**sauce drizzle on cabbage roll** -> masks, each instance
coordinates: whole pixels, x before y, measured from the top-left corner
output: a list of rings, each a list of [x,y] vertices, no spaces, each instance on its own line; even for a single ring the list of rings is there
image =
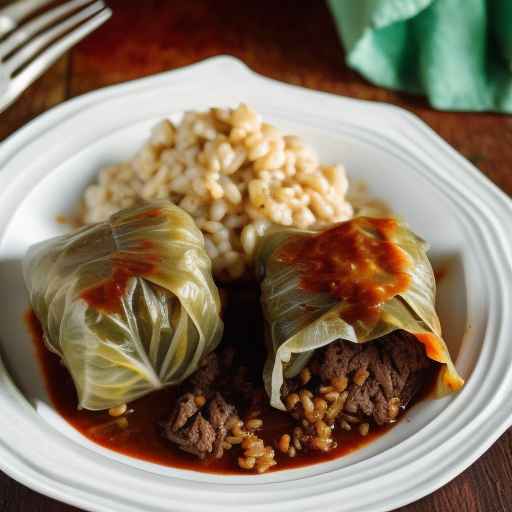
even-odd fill
[[[408,255],[390,239],[398,225],[395,219],[380,219],[359,217],[339,225],[310,238],[302,238],[290,241],[278,250],[277,259],[284,264],[294,265],[300,275],[300,287],[305,291],[328,294],[339,300],[345,301],[347,305],[341,313],[341,317],[350,323],[360,319],[375,324],[379,318],[381,305],[410,286],[411,277],[408,271],[412,262]]]

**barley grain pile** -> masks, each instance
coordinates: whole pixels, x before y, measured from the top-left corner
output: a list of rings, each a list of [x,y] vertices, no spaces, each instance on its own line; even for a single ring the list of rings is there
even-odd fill
[[[315,152],[295,136],[282,134],[278,129],[264,122],[259,114],[244,103],[235,108],[213,108],[205,112],[186,112],[178,125],[164,119],[154,127],[148,140],[131,160],[101,170],[97,180],[85,190],[79,221],[84,224],[106,220],[114,212],[149,200],[167,198],[190,213],[205,236],[206,249],[212,260],[215,277],[222,279],[237,279],[245,273],[257,240],[273,224],[303,228],[322,228],[332,223],[347,220],[352,216],[352,206],[345,197],[349,183],[342,165],[322,165]]]

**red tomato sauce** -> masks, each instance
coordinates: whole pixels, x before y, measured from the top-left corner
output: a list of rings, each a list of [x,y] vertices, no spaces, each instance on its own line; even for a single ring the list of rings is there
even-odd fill
[[[96,412],[77,409],[77,397],[71,377],[56,355],[47,350],[44,345],[41,327],[35,315],[30,311],[26,314],[26,321],[32,335],[36,352],[52,404],[61,416],[85,437],[102,446],[128,456],[167,466],[212,473],[233,474],[249,474],[238,467],[237,459],[241,454],[236,446],[225,452],[222,458],[202,461],[180,450],[161,437],[159,424],[169,415],[177,396],[173,387],[154,392],[129,404],[129,412],[126,416],[126,420],[113,418],[105,411]],[[259,306],[258,290],[245,289],[236,299],[229,301],[225,311],[225,339],[240,341],[236,346],[241,352],[241,361],[255,377],[260,380],[265,355],[262,341],[263,323]],[[370,433],[364,438],[357,431],[347,432],[340,429],[334,434],[338,447],[327,453],[299,452],[294,459],[275,451],[277,463],[270,471],[294,468],[332,460],[361,448],[387,432],[394,425],[380,426],[372,425]],[[263,429],[257,434],[273,447],[283,434],[289,434],[296,424],[289,414],[270,407],[263,397],[260,417],[263,421]],[[238,408],[243,417],[243,409]],[[254,328],[261,325],[261,329]]]
[[[408,256],[392,239],[398,225],[395,219],[378,219],[359,217],[336,226],[317,235],[293,240],[283,246],[277,254],[277,259],[283,263],[293,265],[300,272],[300,285],[304,290],[316,293],[326,293],[347,304],[341,315],[343,319],[350,323],[360,320],[374,322],[378,320],[381,305],[410,286],[411,277],[408,271],[412,262]]]
[[[160,259],[151,240],[141,240],[130,246],[130,251],[114,253],[111,258],[112,274],[109,278],[90,288],[83,291],[81,297],[91,306],[102,311],[112,313],[122,313],[121,299],[131,278],[148,276],[155,273]],[[161,220],[163,217],[162,208],[154,208],[143,211],[135,218],[142,221],[149,219]]]

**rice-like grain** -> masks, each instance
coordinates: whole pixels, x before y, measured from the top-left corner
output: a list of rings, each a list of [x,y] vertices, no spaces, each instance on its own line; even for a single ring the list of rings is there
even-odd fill
[[[320,420],[316,422],[314,426],[317,433],[320,438],[326,438],[330,437],[332,432],[328,425],[327,425],[322,421]]]
[[[332,402],[336,401],[339,397],[339,392],[335,391],[330,391],[324,395],[325,400]]]
[[[291,437],[287,434],[283,434],[280,439],[278,445],[280,451],[284,453],[288,453],[290,448]]]
[[[351,431],[352,427],[351,426],[346,420],[342,419],[339,422],[340,428],[341,428],[346,431]]]
[[[247,457],[254,457],[258,458],[263,456],[265,452],[263,448],[256,446],[245,450],[244,455]]]
[[[345,196],[349,185],[342,165],[321,165],[313,150],[309,148],[296,136],[282,134],[274,127],[262,121],[261,116],[247,105],[242,104],[235,108],[214,108],[205,112],[186,112],[179,123],[163,120],[154,126],[147,141],[131,160],[100,170],[97,180],[84,191],[79,220],[83,224],[102,221],[118,210],[156,199],[166,198],[183,208],[192,215],[205,235],[207,252],[212,260],[215,277],[222,280],[237,279],[246,272],[258,240],[272,224],[319,230],[333,223],[349,219],[352,215],[352,208]],[[223,255],[231,251],[237,252],[239,257],[226,260]]]
[[[312,400],[309,396],[305,395],[304,394],[301,398],[302,405],[306,413],[311,413],[314,409],[314,404]]]
[[[325,399],[319,397],[315,397],[314,402],[315,410],[320,412],[323,413],[327,410],[328,406],[328,405]]]
[[[299,394],[295,393],[290,393],[286,398],[286,403],[288,410],[292,410],[295,406],[300,400]]]
[[[361,423],[359,426],[359,432],[361,436],[365,436],[368,435],[370,427],[369,424],[369,423],[364,422],[366,423]]]
[[[251,435],[250,437],[246,437],[243,441],[242,444],[242,448],[245,449],[251,449],[256,447],[260,447],[263,449],[264,445],[262,440],[261,440],[255,436]]]
[[[400,399],[398,398],[393,398],[389,401],[388,406],[388,412],[390,419],[394,419],[398,416],[400,408]]]
[[[276,464],[276,461],[272,461],[272,462],[265,463],[261,463],[256,465],[256,469],[258,473],[262,473],[266,472],[269,468]]]
[[[127,409],[127,404],[122,404],[120,405],[109,409],[109,415],[113,417],[117,417],[121,416],[126,413]]]
[[[257,460],[253,457],[239,457],[238,460],[239,467],[243,469],[253,469],[256,461]]]
[[[317,437],[312,439],[312,447],[315,449],[326,452],[330,450],[332,443],[333,442],[331,438],[323,438]]]
[[[263,473],[276,464],[275,457],[275,450],[270,446],[265,446],[263,439],[260,438],[250,429],[259,428],[263,425],[263,421],[257,418],[253,418],[244,423],[236,417],[229,426],[232,435],[226,437],[225,443],[230,445],[230,449],[234,445],[239,445],[244,452],[242,456],[238,458],[238,464],[241,469],[255,469],[259,473]]]
[[[263,424],[263,422],[261,419],[253,418],[255,419],[251,419],[248,421],[246,423],[247,428],[251,430],[255,430],[261,428]]]
[[[206,399],[204,395],[196,395],[194,398],[194,400],[195,404],[199,407],[203,407],[205,405],[206,401]]]
[[[129,424],[128,420],[125,416],[121,417],[116,420],[116,424],[119,428],[124,429],[128,428]]]
[[[348,380],[346,376],[340,376],[342,377],[337,377],[331,380],[333,386],[337,391],[342,392],[347,388],[348,384]]]
[[[362,386],[368,377],[369,376],[369,372],[363,368],[359,368],[356,372],[353,378],[354,383],[357,385]]]
[[[300,375],[301,381],[303,385],[307,384],[311,378],[311,373],[309,369],[307,367],[302,370],[301,369]]]

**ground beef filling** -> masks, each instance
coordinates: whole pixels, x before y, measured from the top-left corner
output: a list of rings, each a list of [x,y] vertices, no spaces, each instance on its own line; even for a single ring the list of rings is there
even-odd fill
[[[434,364],[426,355],[422,344],[418,342],[414,336],[404,331],[396,331],[373,342],[357,344],[346,341],[339,341],[330,344],[317,356],[310,366],[313,374],[317,376],[325,386],[335,379],[346,378],[348,394],[342,410],[348,414],[371,418],[379,425],[396,420],[397,408],[405,408],[421,387],[426,377],[426,371]]]
[[[211,353],[204,359],[200,368],[182,386],[184,392],[175,403],[169,416],[162,424],[162,435],[183,450],[197,456],[202,459],[208,456],[222,458],[224,442],[232,423],[238,419],[238,410],[230,401],[239,403],[251,397],[244,396],[251,391],[250,384],[244,378],[243,373],[238,370],[233,371],[233,362],[234,356],[233,349],[224,349],[221,354]]]
[[[333,435],[337,428],[348,431],[356,427],[361,435],[367,435],[372,423],[379,425],[393,422],[423,385],[435,363],[427,358],[422,344],[405,331],[396,331],[377,340],[362,345],[344,341],[337,341],[316,352],[313,358],[297,377],[286,381],[282,391],[287,410],[296,421],[296,427],[273,443],[281,452],[293,457],[301,450],[329,451],[336,447],[336,440]],[[240,420],[239,412],[261,409],[261,401],[267,400],[260,386],[247,377],[247,369],[239,365],[236,352],[231,349],[226,349],[218,354],[210,354],[202,363],[200,369],[186,381],[169,417],[162,425],[162,435],[183,450],[201,458],[210,457],[220,458],[233,444],[239,444],[244,451],[243,457],[239,458],[239,467],[264,471],[275,464],[272,446],[266,446],[254,431],[264,427],[262,420],[250,415],[246,422]]]
[[[230,419],[236,418],[237,414],[236,408],[227,402],[220,393],[215,393],[212,398],[203,404],[204,395],[195,395],[191,393],[186,393],[179,399],[171,416],[164,426],[164,434],[167,439],[175,443],[183,450],[202,458],[211,455],[219,459],[223,454],[223,443],[227,434],[227,425]]]

